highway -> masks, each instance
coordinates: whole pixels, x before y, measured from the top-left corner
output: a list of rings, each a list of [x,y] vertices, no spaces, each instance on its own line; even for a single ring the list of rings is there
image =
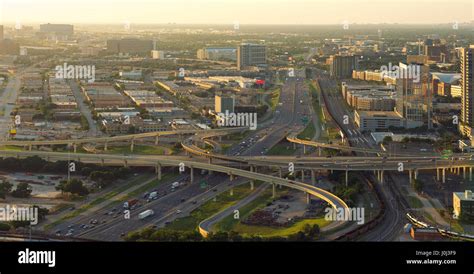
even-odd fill
[[[90,136],[97,136],[101,134],[102,134],[96,122],[93,118],[91,110],[90,110],[88,105],[84,104],[86,99],[82,92],[80,87],[76,80],[69,80],[68,83],[76,99],[77,105],[81,113],[86,119],[88,123],[89,127],[88,134]]]
[[[9,82],[8,83],[0,97],[0,106],[2,106],[0,109],[0,140],[6,140],[9,135],[9,131],[12,120],[10,114],[14,108],[20,87],[20,81],[19,77],[21,77],[22,73],[18,73],[18,74],[10,76]]]
[[[93,228],[81,229],[76,236],[83,238],[110,241],[120,240],[122,235],[130,231],[134,231],[144,227],[152,225],[161,227],[179,217],[186,216],[193,210],[219,193],[245,181],[236,179],[234,182],[228,182],[229,178],[222,174],[218,174],[214,176],[198,176],[199,180],[205,180],[207,184],[206,188],[202,188],[200,184],[193,184],[189,183],[189,176],[180,175],[176,178],[158,184],[153,190],[159,193],[158,199],[148,202],[142,197],[143,193],[138,194],[135,198],[139,199],[141,206],[131,210],[131,214],[130,219],[125,219],[122,213],[122,204],[118,204],[106,207],[92,217],[88,216],[79,222],[74,221],[76,228],[83,224],[88,224],[90,220],[95,218],[99,223]],[[138,214],[151,208],[155,214],[143,220],[138,219]],[[178,181],[183,184],[175,191],[171,191],[171,182]]]
[[[49,140],[23,141],[16,140],[0,141],[0,145],[25,146],[57,145],[75,145],[89,143],[106,143],[122,141],[127,141],[132,142],[135,140],[147,138],[156,138],[162,136],[177,135],[198,134],[201,132],[212,133],[216,135],[222,134],[225,135],[234,132],[239,132],[247,128],[219,128],[221,129],[199,130],[183,130],[163,131],[153,132],[134,134],[114,136],[96,137],[92,137],[77,139]]]
[[[348,139],[350,145],[371,150],[374,145],[368,138],[362,135],[355,124],[353,116],[344,106],[342,95],[338,89],[335,81],[326,77],[325,75],[321,75],[319,82],[322,89],[326,105],[333,119],[335,119]],[[393,240],[397,231],[400,231],[403,224],[399,205],[392,190],[387,183],[383,183],[384,173],[381,174],[382,183],[377,185],[381,191],[381,198],[385,203],[385,211],[383,221],[376,227],[364,235],[361,239],[369,241],[386,241]],[[435,167],[439,167],[439,160],[433,159],[426,161],[427,166]],[[403,163],[403,170],[418,169],[413,166],[406,166],[413,164],[407,161]],[[398,170],[396,169],[390,169],[382,163],[382,170]],[[349,118],[349,123],[344,123],[344,117],[346,114]],[[368,152],[363,152],[364,155],[368,155]]]

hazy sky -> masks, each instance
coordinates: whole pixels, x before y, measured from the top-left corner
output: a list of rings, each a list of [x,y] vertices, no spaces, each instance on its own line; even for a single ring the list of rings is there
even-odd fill
[[[473,20],[474,9],[473,0],[0,0],[0,19],[2,23],[10,23],[19,22],[23,24],[34,23],[106,23],[121,24],[128,21],[132,24],[154,23],[203,24],[209,23],[216,24],[232,24],[236,20],[242,24],[340,24],[346,21],[350,23],[398,23],[403,24],[418,23],[422,24],[464,22]]]

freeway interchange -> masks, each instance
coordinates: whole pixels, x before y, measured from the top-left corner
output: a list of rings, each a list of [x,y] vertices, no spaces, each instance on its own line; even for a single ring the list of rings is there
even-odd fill
[[[75,237],[99,240],[119,240],[124,233],[149,225],[161,227],[183,214],[187,214],[218,194],[244,183],[251,183],[252,189],[254,180],[272,184],[273,196],[278,185],[305,192],[309,200],[311,196],[322,199],[335,209],[350,209],[342,199],[327,191],[314,185],[315,170],[344,170],[347,184],[348,172],[365,171],[374,171],[377,180],[383,185],[386,172],[394,171],[416,179],[420,170],[437,170],[438,180],[444,181],[446,170],[458,169],[471,179],[474,162],[470,154],[456,154],[450,159],[444,159],[437,155],[427,156],[387,155],[381,150],[375,148],[368,142],[363,146],[351,146],[359,137],[349,137],[349,146],[338,145],[298,139],[296,133],[304,130],[304,124],[299,118],[303,115],[314,115],[309,104],[303,104],[307,90],[302,79],[289,79],[282,88],[280,103],[276,109],[278,114],[264,127],[255,132],[251,132],[244,140],[254,139],[258,135],[263,136],[240,154],[232,147],[227,155],[219,154],[219,143],[214,138],[242,131],[246,128],[227,128],[203,131],[199,130],[154,132],[110,137],[90,137],[81,139],[34,141],[0,141],[0,145],[12,145],[29,148],[25,151],[0,150],[0,157],[12,157],[21,158],[37,156],[50,161],[76,161],[101,165],[135,167],[151,167],[155,168],[158,179],[162,180],[162,168],[184,166],[187,171],[161,183],[156,189],[160,193],[165,193],[173,181],[189,181],[188,185],[176,192],[161,196],[156,200],[144,205],[140,210],[153,209],[158,217],[145,222],[139,222],[136,210],[128,221],[117,217],[121,205],[114,204],[99,208],[89,215],[82,215],[56,226],[54,230],[60,231],[87,226],[87,230],[76,231]],[[135,140],[154,138],[157,145],[160,136],[177,136],[187,156],[165,156],[132,154],[126,155],[75,153],[77,145],[91,143],[104,145],[106,151],[107,145],[114,142],[129,142],[132,153]],[[322,157],[292,156],[273,156],[265,155],[269,149],[283,140],[288,141],[296,145],[350,151],[364,155]],[[74,153],[34,151],[33,146],[69,145],[74,147]],[[303,175],[301,181],[284,178],[290,164],[294,165],[296,171],[311,171],[311,181],[307,181]],[[344,110],[336,110],[336,104],[327,103],[328,108],[336,121],[341,119]],[[212,220],[207,220],[200,229],[201,235],[206,236]],[[214,147],[216,152],[210,152],[199,147],[203,142]],[[208,189],[201,189],[196,182],[203,179],[208,182]],[[87,223],[98,219],[102,220],[91,228]],[[350,136],[357,133],[356,128],[345,128],[345,132],[354,132]],[[196,170],[206,171],[208,175],[196,174]],[[336,95],[323,94],[325,98]],[[340,221],[335,227],[345,224]],[[400,223],[399,214],[393,212],[397,216]],[[184,138],[185,134],[191,137]]]

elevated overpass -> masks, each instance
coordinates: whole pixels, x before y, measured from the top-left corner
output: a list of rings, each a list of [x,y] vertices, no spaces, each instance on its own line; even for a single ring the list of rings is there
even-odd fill
[[[199,130],[185,130],[163,131],[144,133],[101,137],[92,137],[77,139],[46,140],[34,140],[30,141],[14,140],[0,141],[0,146],[17,146],[28,147],[31,151],[33,146],[60,145],[70,145],[74,147],[74,151],[76,151],[76,146],[81,144],[94,143],[103,143],[105,147],[104,150],[107,150],[107,143],[125,141],[131,143],[131,148],[132,152],[135,140],[150,138],[155,138],[155,144],[158,144],[159,138],[160,136],[181,135],[197,134],[204,133],[207,137],[225,135],[246,130],[246,128],[219,128],[221,129]]]
[[[253,180],[263,181],[272,184],[274,194],[276,190],[276,185],[279,185],[299,190],[319,198],[325,201],[336,209],[345,209],[349,212],[347,204],[343,200],[331,193],[323,189],[303,183],[273,176],[231,167],[216,165],[203,162],[189,160],[189,158],[183,157],[157,156],[147,156],[135,155],[131,156],[100,154],[92,154],[77,153],[71,155],[79,161],[87,163],[116,166],[122,164],[126,166],[140,166],[155,167],[158,177],[161,178],[161,168],[165,166],[178,167],[183,166],[191,171],[191,182],[194,182],[194,170],[195,168],[228,174],[232,179],[236,176],[244,177]],[[22,158],[36,156],[51,161],[72,161],[70,153],[34,151],[7,151],[1,150],[0,157],[11,157]]]

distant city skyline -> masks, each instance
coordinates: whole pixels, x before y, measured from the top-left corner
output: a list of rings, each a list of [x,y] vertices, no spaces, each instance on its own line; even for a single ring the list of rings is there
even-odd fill
[[[54,23],[91,24],[120,24],[128,22],[132,24],[164,24],[168,23],[187,24],[233,24],[238,21],[241,25],[252,24],[343,24],[344,22],[362,24],[416,24],[459,23],[473,21],[474,7],[472,0],[402,0],[395,1],[383,0],[229,0],[222,1],[216,0],[139,0],[135,1],[113,0],[2,0],[0,6],[0,24],[10,24],[18,22],[25,24]]]

